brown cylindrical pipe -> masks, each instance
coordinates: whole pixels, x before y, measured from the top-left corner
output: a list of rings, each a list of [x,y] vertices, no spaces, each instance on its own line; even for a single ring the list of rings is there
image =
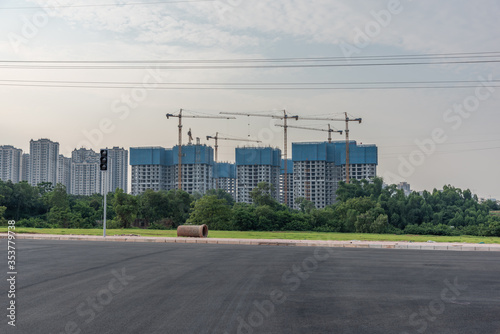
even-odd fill
[[[202,225],[182,225],[177,228],[177,236],[180,237],[191,237],[204,238],[208,237],[208,226],[204,224]]]

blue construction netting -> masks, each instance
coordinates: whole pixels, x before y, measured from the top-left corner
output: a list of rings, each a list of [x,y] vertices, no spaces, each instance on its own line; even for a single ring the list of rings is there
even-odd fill
[[[338,166],[346,164],[346,142],[334,142],[330,143],[326,142],[315,142],[313,143],[292,143],[292,161],[320,161],[333,162]],[[351,164],[378,164],[378,148],[374,145],[357,145],[356,141],[349,141],[350,161]]]
[[[240,148],[236,148],[235,155],[236,153],[236,165],[268,165],[280,167],[281,163],[281,150],[276,148],[267,147],[263,148],[245,147]]]
[[[200,164],[213,165],[214,161],[214,151],[212,147],[205,145],[182,145],[182,164]],[[173,165],[178,164],[178,146],[173,146]]]
[[[141,165],[172,165],[172,150],[159,147],[146,147],[142,148],[130,148],[130,165],[134,166]]]
[[[287,159],[287,174],[292,174],[293,172],[293,160],[291,159]],[[284,174],[285,166],[285,161],[283,158],[281,161],[281,166],[280,173],[283,174]]]
[[[236,178],[236,165],[231,163],[215,163],[213,172],[214,178]]]

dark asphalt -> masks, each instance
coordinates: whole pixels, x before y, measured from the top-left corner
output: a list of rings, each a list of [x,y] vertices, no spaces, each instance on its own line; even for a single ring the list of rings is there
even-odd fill
[[[16,327],[7,326],[7,279],[0,282],[0,333],[99,333],[336,333],[500,333],[500,252],[470,252],[356,249],[219,245],[83,242],[17,240]],[[0,239],[0,259],[1,277],[7,277],[7,241]]]

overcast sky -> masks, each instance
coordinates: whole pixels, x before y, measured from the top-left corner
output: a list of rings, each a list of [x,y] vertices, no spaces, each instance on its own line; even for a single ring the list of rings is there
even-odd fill
[[[481,197],[500,199],[500,90],[498,57],[470,58],[494,62],[392,66],[295,67],[202,69],[88,69],[41,69],[39,64],[6,61],[116,61],[258,59],[334,57],[360,63],[355,57],[468,53],[500,52],[500,2],[493,0],[470,1],[460,0],[370,0],[267,0],[173,1],[169,4],[158,1],[120,0],[87,1],[79,0],[27,1],[2,0],[0,7],[0,96],[1,105],[0,145],[13,145],[28,152],[30,139],[48,138],[60,142],[60,152],[68,157],[74,148],[83,146],[97,150],[103,147],[174,146],[177,142],[177,119],[166,119],[165,113],[177,113],[180,108],[217,115],[219,111],[250,112],[286,109],[290,115],[336,117],[343,111],[364,119],[362,124],[350,123],[352,140],[379,146],[379,174],[391,182],[408,181],[415,190],[439,188],[446,184],[471,189]],[[218,132],[228,137],[261,139],[264,145],[283,147],[282,129],[273,125],[280,121],[258,117],[239,117],[232,120],[184,119],[184,139],[186,143],[188,129],[204,143],[208,143],[205,137]],[[296,88],[305,88],[305,83],[344,83],[336,88],[367,87],[345,83],[373,82],[424,82],[453,81],[447,86],[455,86],[457,81],[469,81],[466,88],[344,89],[231,89],[238,86],[199,90],[203,83],[259,83],[253,88],[263,88],[262,83],[300,83]],[[327,140],[326,132],[289,129],[289,142]],[[236,141],[220,141],[219,161],[234,161],[234,148],[245,143]],[[294,121],[293,125],[326,128],[327,121]],[[183,89],[142,89],[141,82],[156,88],[159,82]],[[342,130],[344,123],[330,122],[332,126]],[[129,85],[105,84],[101,82],[125,82]],[[44,63],[55,67],[69,63]],[[45,10],[36,6],[58,5]],[[392,87],[410,84],[387,84]],[[374,62],[368,57],[363,63]],[[338,133],[334,139],[344,139]]]

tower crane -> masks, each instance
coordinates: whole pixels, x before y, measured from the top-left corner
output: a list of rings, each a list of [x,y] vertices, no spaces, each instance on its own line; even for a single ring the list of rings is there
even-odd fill
[[[255,142],[260,143],[263,141],[257,140],[247,139],[233,138],[219,137],[219,133],[217,132],[215,136],[206,136],[207,141],[208,140],[213,139],[215,140],[215,162],[218,162],[218,140],[225,140],[236,141]]]
[[[207,118],[214,119],[237,119],[234,117],[210,116],[208,115],[183,115],[183,109],[180,110],[178,114],[166,114],[167,120],[171,117],[175,117],[179,119],[178,130],[179,130],[178,139],[178,189],[182,191],[182,118],[200,118],[209,119]]]
[[[349,117],[346,111],[345,114],[345,118],[318,118],[300,117],[301,120],[320,120],[341,121],[345,121],[346,126],[345,130],[346,138],[346,183],[348,184],[350,183],[350,179],[349,152],[349,122],[357,122],[361,123],[362,122],[362,118],[349,118]]]
[[[302,129],[316,131],[321,131],[328,132],[328,142],[331,143],[332,139],[332,134],[333,132],[340,133],[341,136],[343,132],[344,131],[340,130],[332,129],[329,123],[328,125],[328,129],[312,128],[308,127],[296,126],[287,126],[290,128]],[[275,126],[282,127],[284,126],[280,124],[275,124]]]
[[[283,120],[284,136],[284,176],[285,180],[284,185],[284,201],[285,205],[288,203],[287,200],[288,193],[287,188],[288,188],[287,183],[287,131],[288,125],[287,123],[288,119],[293,119],[298,120],[300,116],[291,116],[287,114],[286,110],[282,110],[284,116],[281,116],[266,114],[239,113],[233,112],[220,112],[220,114],[228,115],[232,115],[260,117],[266,117],[270,118]]]

